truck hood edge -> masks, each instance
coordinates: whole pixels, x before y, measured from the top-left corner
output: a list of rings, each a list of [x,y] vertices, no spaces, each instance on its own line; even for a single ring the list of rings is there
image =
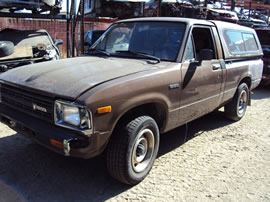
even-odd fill
[[[157,67],[154,65],[150,65],[142,60],[138,60],[119,58],[84,57],[78,57],[76,58],[72,58],[40,63],[16,68],[0,75],[0,80],[2,80],[17,85],[41,91],[74,100],[89,89],[102,83],[121,77]]]

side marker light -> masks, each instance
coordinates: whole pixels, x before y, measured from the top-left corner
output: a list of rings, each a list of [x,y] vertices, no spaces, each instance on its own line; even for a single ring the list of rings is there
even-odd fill
[[[112,107],[110,106],[103,106],[105,107],[101,107],[97,109],[97,113],[99,114],[108,113],[112,111]]]
[[[49,139],[50,143],[54,146],[58,148],[63,149],[64,147],[63,143],[54,139]]]

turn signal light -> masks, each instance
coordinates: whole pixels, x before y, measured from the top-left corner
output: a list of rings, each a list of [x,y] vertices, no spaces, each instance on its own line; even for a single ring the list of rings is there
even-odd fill
[[[58,148],[63,149],[64,147],[63,143],[54,139],[49,139],[50,143],[54,146]]]
[[[108,113],[112,111],[112,107],[110,106],[103,106],[105,107],[101,107],[97,109],[97,113],[99,114]]]

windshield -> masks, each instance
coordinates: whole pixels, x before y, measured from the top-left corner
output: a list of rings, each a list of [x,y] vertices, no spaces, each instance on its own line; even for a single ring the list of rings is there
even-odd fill
[[[112,26],[97,42],[92,48],[99,50],[106,51],[109,55],[118,56],[125,56],[129,53],[140,53],[146,54],[162,59],[160,60],[174,61],[176,60],[178,53],[182,40],[185,29],[185,24],[181,23],[167,22],[127,22],[125,23],[118,23]],[[138,57],[141,55],[135,55]],[[132,55],[134,58],[134,54]]]
[[[46,31],[42,30],[19,30],[11,29],[7,29],[0,32],[0,39],[3,41],[9,41],[13,42],[15,46],[21,47],[30,46],[35,47],[39,44],[45,44],[48,49],[52,49],[53,46],[51,41]]]

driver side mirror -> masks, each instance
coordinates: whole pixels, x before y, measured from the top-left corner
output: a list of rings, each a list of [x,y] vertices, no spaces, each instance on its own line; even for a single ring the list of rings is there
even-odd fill
[[[57,46],[63,44],[63,40],[56,40],[55,42],[55,46]]]
[[[9,41],[0,41],[0,57],[5,57],[10,55],[14,53],[14,46],[13,42]]]

